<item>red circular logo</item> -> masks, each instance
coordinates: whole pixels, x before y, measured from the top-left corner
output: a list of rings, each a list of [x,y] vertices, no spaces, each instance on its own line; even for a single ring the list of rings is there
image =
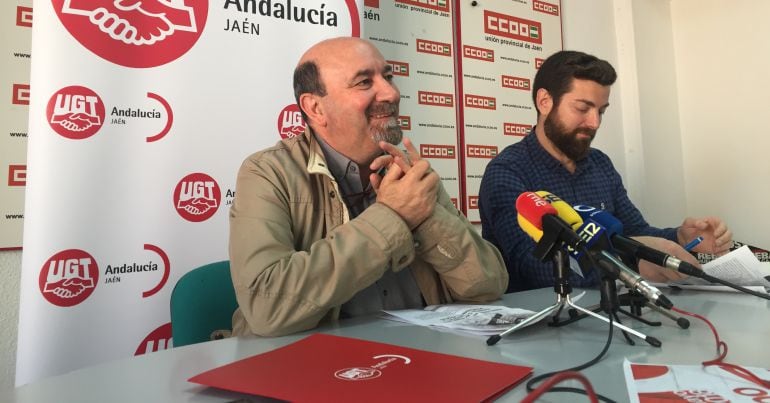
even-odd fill
[[[80,86],[68,86],[57,91],[49,100],[46,111],[49,124],[59,135],[71,139],[78,140],[85,139],[97,133],[103,125],[105,117],[105,109],[103,101],[96,93],[88,88]]]
[[[192,173],[183,178],[177,185],[174,192],[174,206],[178,213],[185,219],[192,222],[198,222],[205,221],[216,213],[221,201],[221,191],[216,181],[208,175],[203,173]]]
[[[70,249],[56,253],[44,263],[39,276],[39,287],[44,298],[54,305],[65,307],[73,306],[82,302],[92,294],[98,282],[99,272],[96,260],[84,250]]]
[[[172,333],[172,327],[170,322],[155,329],[142,340],[136,350],[133,356],[142,355],[148,353],[167,349],[171,347]]]
[[[305,129],[305,123],[297,104],[289,104],[279,113],[277,125],[280,136],[284,139],[295,137],[301,135]]]
[[[126,67],[143,68],[160,66],[179,58],[189,50],[199,39],[206,23],[208,11],[208,0],[52,0],[53,7],[62,23],[72,36],[85,47],[97,55],[109,61]]]
[[[377,378],[381,376],[382,372],[377,369],[369,367],[353,367],[339,370],[335,372],[334,376],[338,379],[349,381],[354,381],[367,380]]]

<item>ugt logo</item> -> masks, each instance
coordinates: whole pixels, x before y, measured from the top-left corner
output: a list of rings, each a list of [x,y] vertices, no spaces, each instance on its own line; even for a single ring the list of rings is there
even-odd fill
[[[49,123],[54,130],[60,135],[67,138],[77,140],[85,139],[95,134],[101,129],[105,116],[105,107],[100,97],[93,91],[88,88],[80,86],[70,86],[58,90],[48,101],[46,112]]]
[[[208,0],[52,0],[53,6],[59,18],[71,35],[85,47],[97,55],[111,62],[128,67],[143,68],[160,66],[181,57],[197,42],[205,25],[208,11]]]
[[[205,221],[216,213],[221,201],[221,191],[216,181],[208,175],[203,173],[192,173],[183,178],[177,185],[174,192],[174,204],[177,211],[183,219],[193,222],[198,222]]]
[[[299,107],[295,104],[288,104],[279,114],[277,125],[280,136],[284,139],[291,138],[301,135],[305,129],[305,123],[302,117]]]
[[[47,260],[41,270],[39,277],[39,287],[42,294],[47,301],[57,306],[66,307],[77,305],[82,302],[92,294],[98,282],[99,270],[95,259],[85,251],[76,249],[69,249],[57,253]]]

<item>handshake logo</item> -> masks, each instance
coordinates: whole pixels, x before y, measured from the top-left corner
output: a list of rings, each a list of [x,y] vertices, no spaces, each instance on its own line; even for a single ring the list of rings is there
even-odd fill
[[[98,265],[93,257],[83,250],[71,249],[59,252],[50,258],[44,263],[39,276],[39,284],[40,290],[46,300],[55,305],[63,307],[73,306],[82,302],[91,295],[95,288],[99,277]]]
[[[60,135],[69,139],[80,140],[87,138],[95,134],[102,126],[105,116],[105,109],[103,101],[96,93],[88,88],[80,86],[69,86],[59,90],[50,98],[47,107],[47,115],[50,126]]]
[[[217,211],[221,201],[221,191],[216,181],[208,175],[203,173],[194,173],[186,176],[178,183],[174,191],[174,205],[179,215],[185,219],[192,222],[199,222],[204,221],[213,216]]]
[[[96,0],[65,0],[61,13],[87,17],[89,21],[113,39],[131,45],[152,45],[169,37],[178,31],[197,32],[194,9],[185,5],[182,0],[113,0],[113,2]]]
[[[93,53],[109,61],[126,67],[145,68],[160,66],[181,57],[196,43],[203,31],[208,14],[209,0],[52,0],[56,12],[63,25],[74,38]]]

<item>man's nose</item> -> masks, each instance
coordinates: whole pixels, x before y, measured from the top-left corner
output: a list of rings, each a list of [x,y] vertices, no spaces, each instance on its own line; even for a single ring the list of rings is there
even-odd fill
[[[585,122],[587,127],[593,130],[598,130],[598,127],[599,129],[601,123],[602,117],[601,113],[597,110],[593,111],[591,111],[586,118],[586,122]]]
[[[400,97],[400,92],[398,88],[394,83],[383,78],[380,81],[378,88],[377,100],[383,102],[388,102],[395,103],[399,101]]]

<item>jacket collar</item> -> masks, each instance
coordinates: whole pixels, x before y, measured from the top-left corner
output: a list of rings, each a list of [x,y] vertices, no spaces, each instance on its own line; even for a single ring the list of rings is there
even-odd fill
[[[310,126],[308,124],[303,135],[309,146],[309,155],[307,165],[307,171],[311,174],[322,174],[334,179],[325,160],[322,150]]]

